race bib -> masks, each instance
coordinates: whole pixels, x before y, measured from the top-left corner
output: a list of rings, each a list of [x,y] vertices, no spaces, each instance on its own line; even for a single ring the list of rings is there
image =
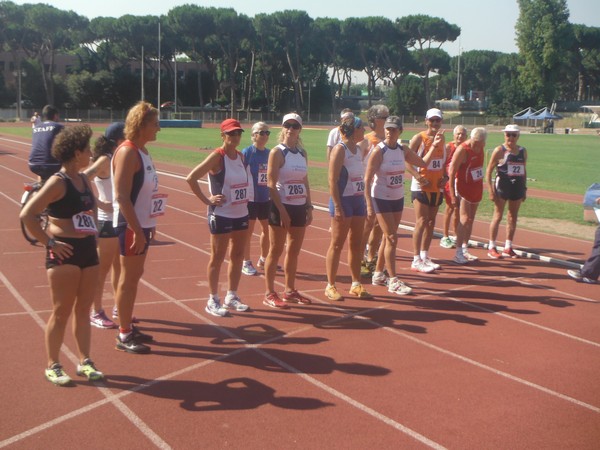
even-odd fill
[[[403,185],[403,172],[391,172],[386,174],[386,177],[387,187],[393,189],[401,188]]]
[[[509,163],[507,164],[508,172],[508,176],[514,177],[521,176],[525,176],[525,167],[524,163]]]
[[[265,169],[259,169],[258,174],[258,185],[261,186],[266,186],[267,184],[267,170]]]
[[[244,183],[236,185],[232,185],[230,191],[230,199],[232,205],[236,205],[246,203],[249,201],[248,196],[248,183]]]
[[[477,167],[479,168],[472,169],[471,172],[471,176],[473,180],[474,181],[478,181],[482,179],[483,179],[483,168],[481,167]]]
[[[304,183],[300,182],[289,182],[291,183],[284,184],[285,196],[287,200],[306,198],[306,191]]]
[[[155,217],[161,216],[165,214],[166,208],[167,199],[168,195],[166,194],[157,194],[152,195],[151,208],[150,217],[154,218]]]
[[[358,177],[350,179],[354,195],[364,195],[365,187],[365,183],[363,177]]]
[[[434,160],[430,160],[428,167],[429,172],[430,171],[439,171],[443,170],[443,159],[432,159]]]
[[[72,220],[74,225],[75,231],[82,234],[97,234],[96,222],[95,222],[92,211],[84,211],[86,212],[81,212],[72,216]]]

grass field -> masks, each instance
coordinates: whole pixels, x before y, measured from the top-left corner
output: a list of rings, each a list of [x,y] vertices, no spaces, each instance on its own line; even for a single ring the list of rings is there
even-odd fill
[[[523,133],[518,143],[527,148],[528,154],[527,172],[529,180],[528,187],[582,195],[593,182],[600,182],[600,139],[595,135],[565,135],[531,134]],[[157,161],[167,162],[192,167],[199,163],[208,153],[204,151],[190,151],[190,149],[210,149],[218,147],[221,142],[218,129],[205,128],[195,129],[164,128],[159,134],[156,142],[150,145],[153,157]],[[523,205],[520,216],[534,218],[563,220],[583,225],[582,205],[530,198]],[[310,160],[325,163],[325,146],[328,130],[306,128],[302,132],[301,136]],[[327,169],[323,167],[311,167],[309,174],[311,186],[323,190],[327,190]],[[31,132],[30,128],[2,123],[0,133],[24,136],[29,136]],[[501,132],[491,132],[488,137],[488,142],[486,148],[490,151],[504,140]],[[489,202],[484,202],[477,215],[483,218],[491,216],[492,209]],[[276,142],[280,128],[274,127],[271,134],[270,147]],[[240,149],[250,144],[250,137],[247,131],[243,137]],[[409,139],[417,132],[408,130],[401,135],[402,139]],[[101,133],[104,128],[94,126],[94,131]],[[451,130],[447,130],[446,139],[452,139]],[[183,149],[173,147],[189,147]]]

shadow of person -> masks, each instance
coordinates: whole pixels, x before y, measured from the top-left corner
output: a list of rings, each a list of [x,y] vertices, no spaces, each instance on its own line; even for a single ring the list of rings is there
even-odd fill
[[[315,398],[284,396],[278,397],[274,388],[247,377],[231,378],[216,383],[182,380],[170,380],[154,381],[131,376],[112,375],[107,383],[112,388],[127,390],[134,390],[142,394],[158,398],[174,400],[180,400],[180,408],[190,411],[226,411],[255,409],[266,404],[270,404],[280,408],[298,410],[312,410],[334,405]]]

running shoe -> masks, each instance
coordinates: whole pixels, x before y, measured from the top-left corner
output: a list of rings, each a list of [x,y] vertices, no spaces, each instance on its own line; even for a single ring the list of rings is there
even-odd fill
[[[112,329],[117,328],[117,325],[110,319],[105,315],[104,309],[94,313],[90,315],[90,324],[95,327],[102,329]]]
[[[296,303],[302,305],[309,305],[311,304],[311,300],[303,296],[296,290],[291,290],[293,291],[283,293],[282,298],[283,301],[289,303]]]
[[[265,259],[261,256],[258,260],[257,263],[256,268],[262,270],[264,270],[265,263]]]
[[[388,290],[389,292],[394,293],[398,295],[407,295],[411,293],[412,289],[397,278],[392,278],[389,283]]]
[[[130,333],[122,340],[119,334],[117,335],[116,340],[116,350],[123,351],[128,353],[137,354],[146,354],[151,351],[150,347],[144,344],[137,340],[133,332]]]
[[[92,360],[87,357],[82,364],[77,364],[77,375],[84,376],[91,381],[96,381],[104,379],[104,375],[101,371],[97,370]]]
[[[223,308],[234,310],[238,312],[243,312],[248,310],[249,306],[243,303],[240,298],[236,295],[229,295],[225,297]]]
[[[343,300],[343,296],[338,292],[335,286],[327,286],[324,293],[327,298],[332,301],[339,301]]]
[[[453,260],[456,264],[460,264],[463,265],[468,263],[469,261],[462,252],[458,252],[460,253],[456,253],[453,259]]]
[[[359,285],[355,285],[350,288],[349,293],[359,298],[364,299],[371,299],[374,297],[367,291],[366,291],[362,284],[357,284]]]
[[[246,261],[243,263],[242,272],[243,274],[249,276],[253,276],[257,274],[257,270],[256,269],[253,265],[251,261]]]
[[[112,318],[114,319],[118,319],[118,311],[116,306],[114,306],[112,312]],[[139,323],[139,319],[138,319],[134,316],[132,316],[132,318],[131,322],[134,323]]]
[[[150,335],[142,332],[135,326],[131,324],[131,329],[133,334],[137,341],[142,342],[152,342],[154,337]]]
[[[519,257],[514,250],[510,247],[507,248],[505,247],[502,253],[502,256],[508,258],[514,259],[518,259]]]
[[[424,264],[431,266],[434,270],[438,270],[441,269],[441,265],[437,263],[436,263],[430,258],[428,257],[423,260]]]
[[[582,282],[588,284],[596,284],[597,282],[598,281],[584,276],[582,275],[581,270],[575,269],[577,270],[567,270],[567,274],[572,278],[579,282]]]
[[[361,261],[360,276],[363,277],[368,277],[372,276],[372,271],[369,269],[368,264],[365,259]]]
[[[71,379],[64,371],[62,367],[59,363],[55,363],[49,368],[45,369],[45,376],[47,380],[54,384],[58,386],[64,386],[71,383]]]
[[[435,270],[433,266],[429,265],[426,264],[423,260],[419,259],[418,260],[414,260],[411,264],[411,270],[423,273],[430,273],[434,271]]]
[[[449,236],[450,241],[451,240],[453,245],[456,246],[457,238],[456,236]]]
[[[372,279],[372,285],[387,286],[388,286],[389,277],[383,272],[382,271],[379,275],[373,274]]]
[[[467,251],[464,251],[463,253],[465,258],[470,262],[477,261],[479,258],[471,254]]]
[[[263,300],[263,304],[272,308],[279,309],[287,309],[290,307],[284,302],[283,302],[275,292],[271,292],[265,296],[265,299]]]
[[[205,311],[214,316],[221,317],[223,317],[227,315],[227,310],[223,305],[222,307],[218,301],[211,300],[209,299],[205,308]]]
[[[492,259],[501,259],[502,257],[502,255],[497,251],[496,247],[491,247],[488,252],[488,256]]]
[[[451,237],[442,237],[440,240],[440,246],[443,248],[450,249],[454,247],[455,247],[455,242],[454,244],[450,238]]]

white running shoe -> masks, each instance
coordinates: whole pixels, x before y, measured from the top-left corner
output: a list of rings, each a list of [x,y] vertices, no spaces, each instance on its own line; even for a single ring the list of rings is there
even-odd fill
[[[245,275],[249,276],[253,276],[257,274],[257,270],[256,269],[253,265],[251,261],[247,261],[243,263],[242,272]]]
[[[435,270],[433,266],[428,264],[424,261],[420,259],[416,260],[412,260],[414,261],[411,263],[411,270],[423,273],[430,273],[434,271]]]
[[[372,279],[372,285],[387,286],[388,286],[389,277],[383,272],[382,271],[380,275],[373,274]]]
[[[412,292],[412,288],[406,285],[401,281],[397,278],[394,278],[389,281],[388,291],[402,296],[410,294]]]
[[[227,315],[227,310],[225,307],[221,306],[219,302],[217,301],[211,300],[209,299],[205,308],[205,311],[214,316],[223,317]]]
[[[450,237],[444,237],[440,239],[440,246],[443,248],[450,249],[454,247],[456,245],[455,244],[451,239]]]
[[[426,264],[432,267],[433,267],[434,270],[438,270],[441,269],[441,265],[436,263],[432,261],[433,260],[429,257],[422,261]]]
[[[479,258],[471,254],[467,251],[464,251],[464,256],[469,262],[476,261],[479,259]]]
[[[225,308],[234,310],[238,312],[243,312],[248,310],[249,306],[243,303],[240,298],[236,295],[226,295],[223,306]]]

